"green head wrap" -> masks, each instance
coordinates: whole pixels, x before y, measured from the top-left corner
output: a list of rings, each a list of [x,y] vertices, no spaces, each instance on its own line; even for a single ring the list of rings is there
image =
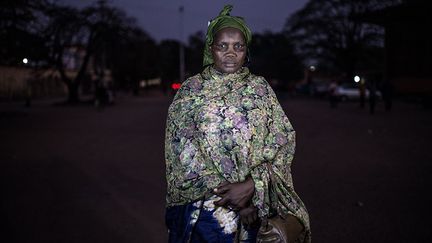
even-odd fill
[[[238,29],[243,33],[247,46],[250,44],[252,37],[251,31],[247,26],[243,18],[235,16],[230,16],[230,13],[233,7],[232,5],[226,5],[220,13],[216,18],[210,21],[207,31],[205,44],[203,62],[203,66],[207,66],[214,63],[212,55],[209,48],[212,44],[214,39],[215,34],[220,30],[224,28],[230,27]]]

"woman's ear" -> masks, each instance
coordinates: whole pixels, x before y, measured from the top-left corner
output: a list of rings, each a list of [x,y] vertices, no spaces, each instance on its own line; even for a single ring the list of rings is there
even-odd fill
[[[248,49],[246,54],[245,61],[243,65],[243,66],[248,67],[251,63],[251,61],[249,49]]]

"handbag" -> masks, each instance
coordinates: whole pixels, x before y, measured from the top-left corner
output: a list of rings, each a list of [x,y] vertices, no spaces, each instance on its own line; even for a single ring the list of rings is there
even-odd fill
[[[284,214],[277,212],[276,213],[262,220],[257,236],[257,243],[288,243],[295,242],[302,232],[303,228],[302,224],[298,221],[296,217],[290,214]],[[271,166],[267,162],[267,166],[269,173],[270,177],[269,190],[270,194],[270,198],[275,204],[279,197],[283,196],[278,193],[275,189],[276,187],[276,183]],[[277,211],[276,206],[272,210]]]

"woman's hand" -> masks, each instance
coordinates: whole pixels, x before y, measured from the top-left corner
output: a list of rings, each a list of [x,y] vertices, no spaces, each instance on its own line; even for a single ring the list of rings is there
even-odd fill
[[[240,210],[239,213],[241,221],[243,224],[248,226],[251,225],[257,221],[258,216],[257,212],[257,208],[251,203],[248,207],[245,208]]]
[[[214,190],[215,194],[221,197],[221,199],[215,202],[215,205],[220,206],[231,208],[235,210],[240,210],[248,206],[251,199],[253,195],[255,188],[252,178],[248,177],[245,181],[236,183],[229,183],[223,184]]]

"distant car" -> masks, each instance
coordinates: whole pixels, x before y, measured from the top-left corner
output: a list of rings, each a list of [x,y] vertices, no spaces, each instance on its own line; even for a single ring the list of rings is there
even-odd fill
[[[359,85],[356,83],[344,83],[337,87],[337,94],[340,98],[342,101],[351,100],[356,100],[360,98],[360,92]],[[365,89],[365,98],[368,98],[370,93],[368,89]],[[379,98],[381,97],[381,93],[377,90],[376,93],[376,97]]]

